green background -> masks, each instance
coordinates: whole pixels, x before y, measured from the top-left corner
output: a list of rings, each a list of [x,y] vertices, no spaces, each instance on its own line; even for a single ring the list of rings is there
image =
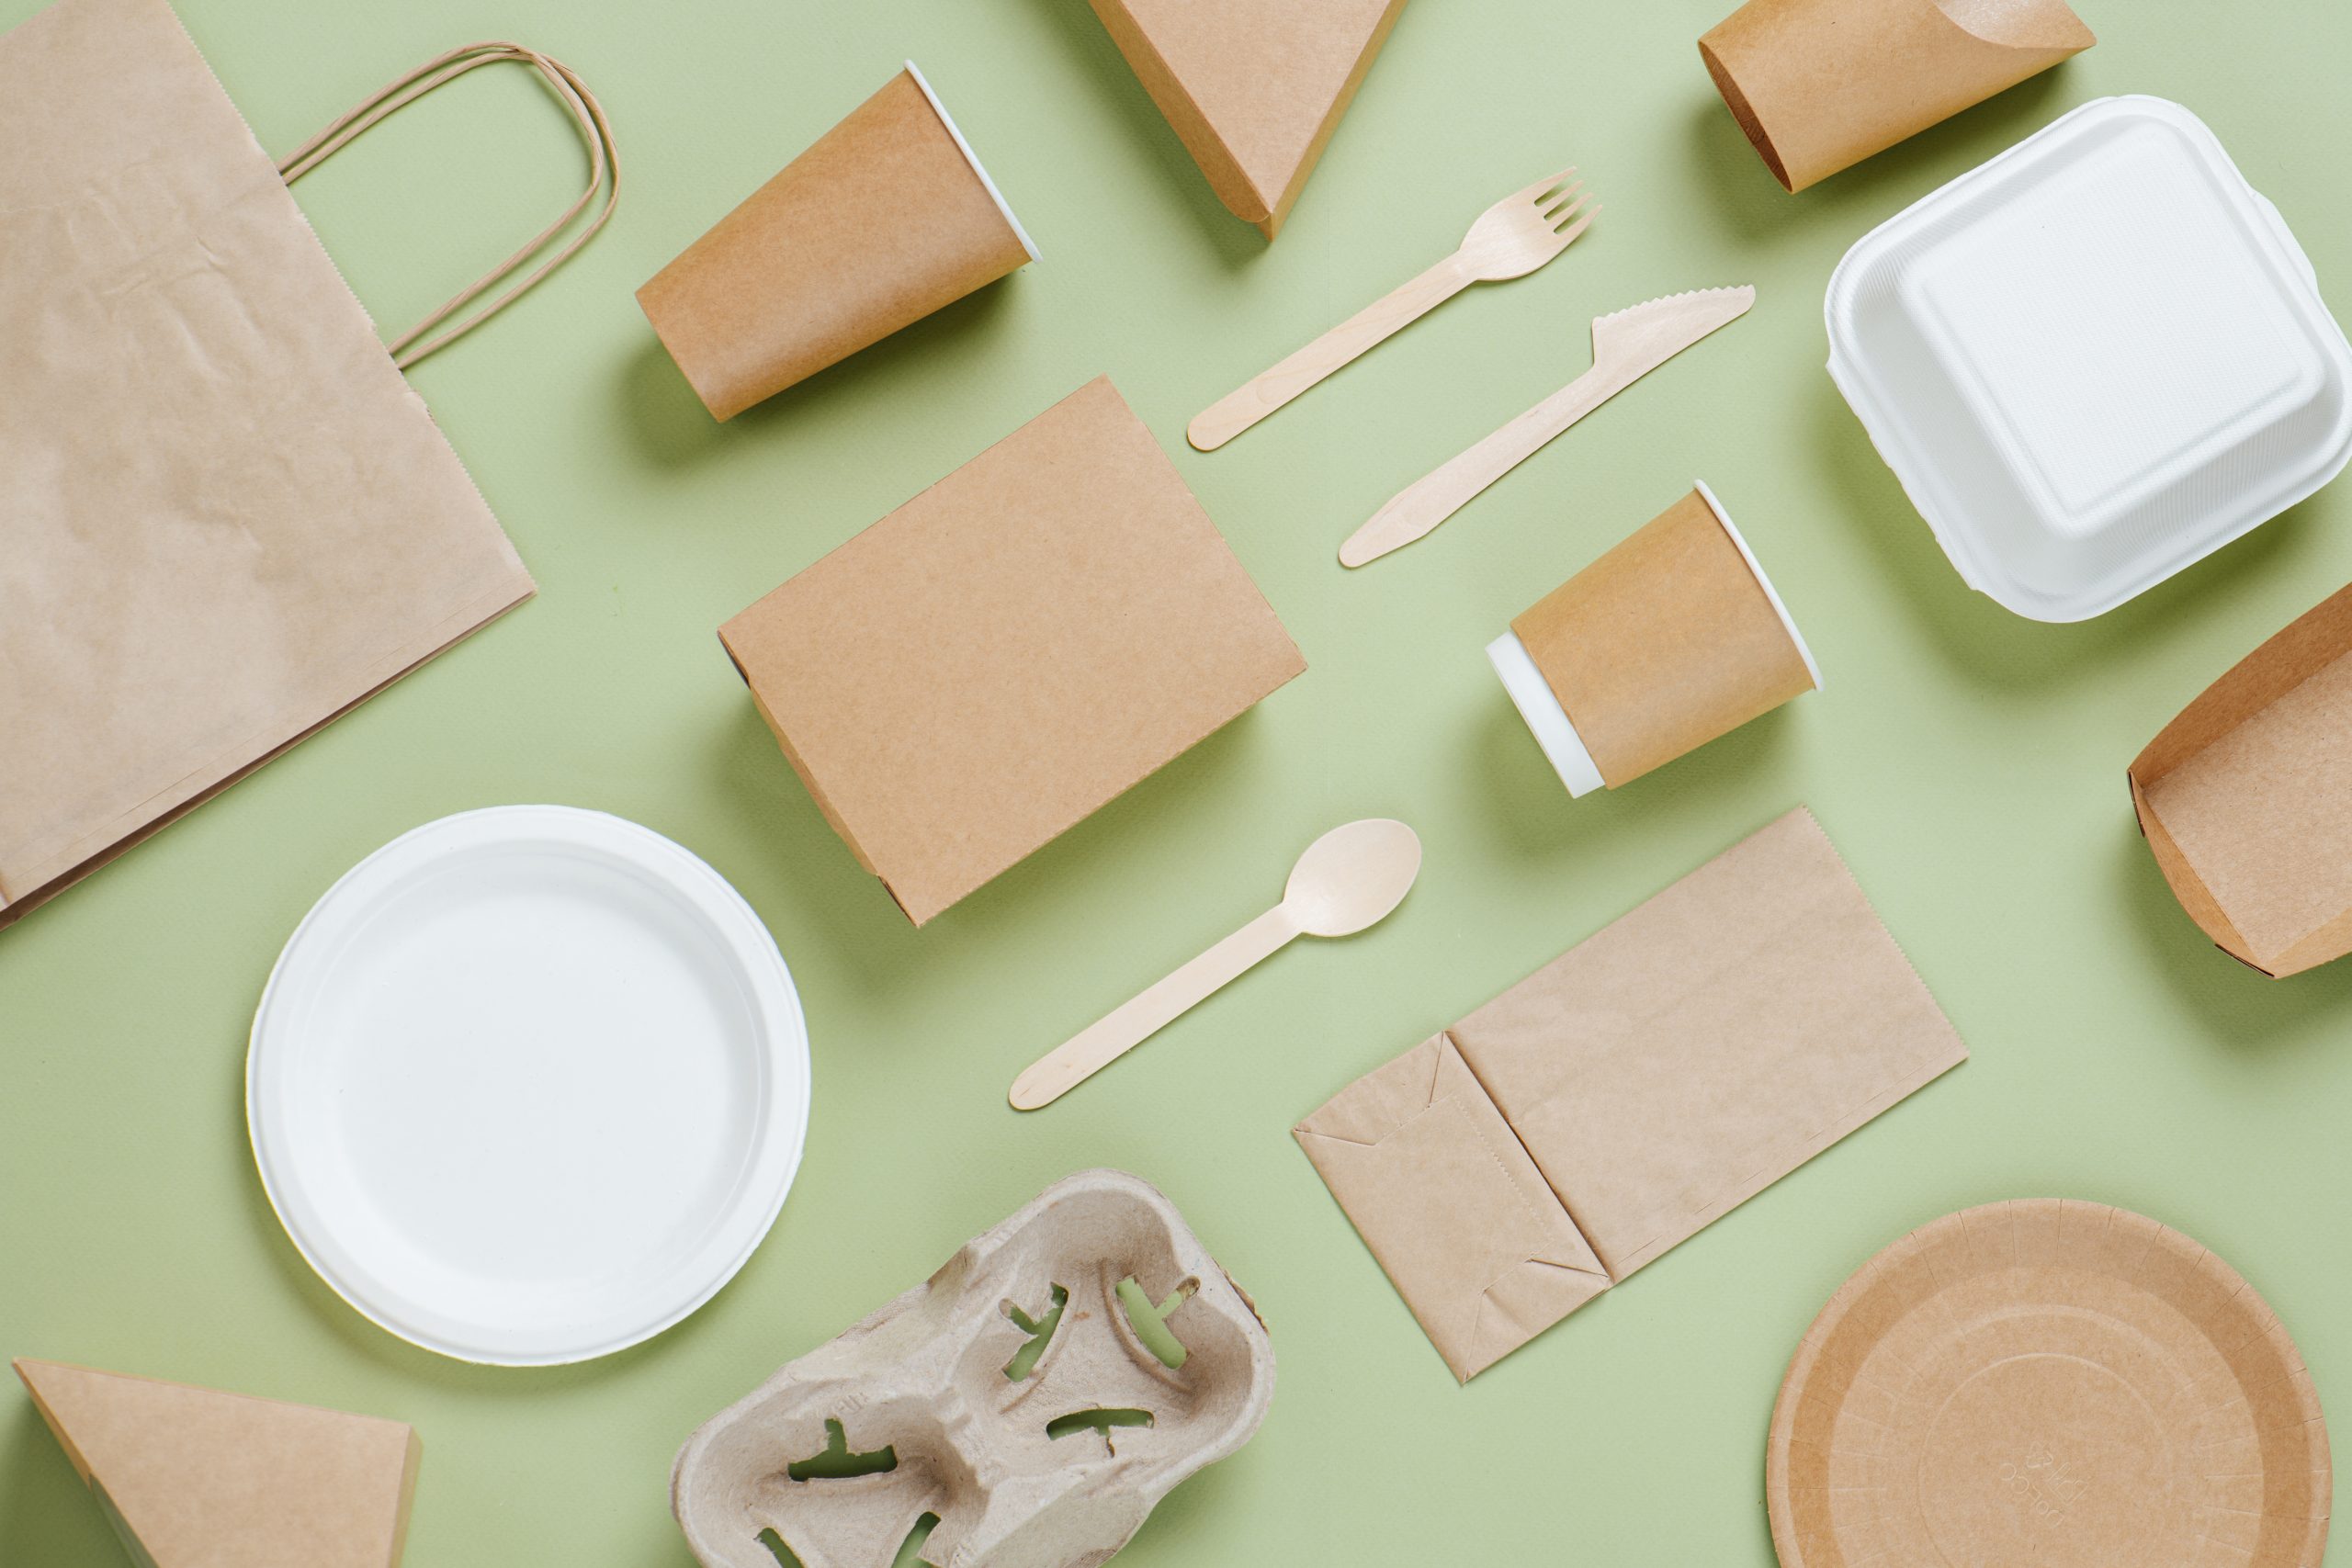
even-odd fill
[[[707,1415],[930,1270],[964,1240],[1073,1168],[1116,1163],[1162,1186],[1266,1312],[1282,1362],[1272,1415],[1250,1446],[1174,1493],[1121,1561],[1149,1565],[1476,1560],[1768,1565],[1763,1436],[1786,1356],[1836,1284],[1903,1230],[1968,1203],[2031,1193],[2101,1199],[2178,1225],[2244,1271],[2286,1319],[2328,1401],[2352,1400],[2352,1265],[2335,1224],[2352,1190],[2352,963],[2276,984],[2213,952],[2174,904],[2133,829],[2123,767],[2176,709],[2266,636],[2352,576],[2342,485],[2127,606],[2080,626],[2033,625],[1964,589],[1823,373],[1822,287],[1843,249],[1875,222],[2087,98],[2139,91],[2185,101],[2284,211],[2341,307],[2352,305],[2352,205],[2344,198],[2352,11],[2338,4],[2088,0],[2093,51],[1799,197],[1776,187],[1714,96],[1692,45],[1721,1],[1422,0],[1408,8],[1276,244],[1224,213],[1081,0],[869,0],[868,4],[186,0],[182,16],[266,147],[282,152],[390,73],[458,41],[507,35],[569,61],[604,97],[624,148],[624,198],[607,233],[493,326],[421,367],[413,378],[537,578],[541,596],[0,937],[0,1348],[408,1419],[427,1439],[409,1562],[691,1568],[665,1504],[670,1455]],[[815,1105],[805,1165],[775,1230],[735,1282],[686,1324],[631,1352],[565,1371],[476,1370],[405,1347],[341,1305],[300,1263],[264,1201],[245,1140],[241,1080],[249,1018],[277,947],[322,889],[379,843],[443,813],[523,800],[606,808],[675,837],[742,889],[795,968],[814,1036]],[[1811,805],[1974,1052],[1973,1059],[1475,1382],[1458,1389],[1287,1134],[1320,1101],[1798,801]],[[1094,375],[1107,371],[1160,438],[1309,658],[1306,676],[920,933],[823,827],[712,637],[719,621]],[[651,337],[630,291],[889,74],[917,57],[1038,241],[1044,261],[722,427],[708,420]],[[1570,803],[1480,656],[1508,618],[1686,490],[1696,474],[1724,496],[1814,642],[1828,687],[1621,792]],[[565,122],[519,70],[469,75],[298,187],[328,247],[380,321],[403,325],[560,208],[580,175]],[[1020,1066],[1275,898],[1290,859],[1324,828],[1367,814],[1408,818],[1428,848],[1420,886],[1372,934],[1290,951],[1049,1111],[1019,1117],[1002,1097]],[[1562,260],[1525,281],[1476,290],[1217,456],[1183,447],[1192,412],[1441,254],[1494,197],[1574,160],[1607,212]],[[1426,544],[1356,575],[1333,564],[1336,543],[1395,490],[1585,368],[1589,316],[1672,289],[1755,283],[1758,308],[1560,439]],[[115,1562],[107,1528],[25,1399],[0,1391],[0,1562],[48,1568]]]

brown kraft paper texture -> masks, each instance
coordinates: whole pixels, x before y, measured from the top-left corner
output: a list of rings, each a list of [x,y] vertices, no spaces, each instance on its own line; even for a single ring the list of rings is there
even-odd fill
[[[725,217],[639,290],[638,300],[662,341],[713,416],[724,420],[1014,270],[1030,259],[1023,242],[910,71],[903,71]]]
[[[2139,821],[2164,875],[2191,919],[2225,952],[2273,977],[2299,973],[2352,953],[2352,588],[2346,588],[2303,615],[2241,661],[2180,713],[2132,763],[2128,776]]]
[[[1510,623],[1564,709],[1607,784],[1614,789],[1814,688],[1813,673],[1753,570],[1702,497],[1694,491]]]
[[[532,581],[429,412],[398,369],[273,165],[164,0],[64,0],[0,37],[0,927],[13,919],[531,595]]]
[[[1421,1046],[1351,1085],[1295,1129],[1297,1139],[1458,1380],[1469,1378],[1964,1059],[1965,1048],[1807,810],[1797,808],[1692,873]]]
[[[1727,106],[1778,180],[1790,191],[1802,190],[2089,48],[2097,39],[2062,0],[1750,0],[1699,41],[1702,58]]]
[[[719,636],[788,758],[831,826],[920,925],[1081,820],[1305,670],[1305,660],[1170,459],[1106,378],[1096,379],[791,579],[723,626]]]

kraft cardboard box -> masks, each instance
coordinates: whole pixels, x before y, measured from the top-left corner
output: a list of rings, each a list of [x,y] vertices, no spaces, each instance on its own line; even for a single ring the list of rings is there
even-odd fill
[[[2260,972],[2281,978],[2352,953],[2352,586],[2304,615],[2227,672],[2165,727],[2130,766],[2128,776],[2138,820],[2159,866],[2188,914],[2222,949]]]
[[[135,1562],[159,1568],[398,1568],[422,1450],[414,1429],[401,1423],[44,1361],[17,1359],[14,1368],[81,1478],[93,1491]]]
[[[1405,0],[1091,0],[1094,10],[1227,209],[1273,239],[1403,8]]]
[[[1134,785],[1305,670],[1305,660],[1156,440],[1106,378],[1094,380],[727,622],[719,636],[792,765],[835,830],[920,926]]]

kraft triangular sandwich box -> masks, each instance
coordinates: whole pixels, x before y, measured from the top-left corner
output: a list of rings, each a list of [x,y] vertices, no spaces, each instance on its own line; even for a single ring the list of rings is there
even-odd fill
[[[1402,0],[1091,0],[1094,10],[1227,209],[1273,240],[1403,8]]]
[[[141,1568],[398,1568],[422,1450],[414,1429],[402,1423],[40,1360],[17,1359],[13,1365],[40,1414]]]

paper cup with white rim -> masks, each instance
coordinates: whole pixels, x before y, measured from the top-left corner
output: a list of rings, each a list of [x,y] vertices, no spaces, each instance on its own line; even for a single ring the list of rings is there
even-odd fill
[[[1711,490],[1702,483],[1517,618],[1487,652],[1512,700],[1573,796],[1623,784],[1822,683],[1815,659],[1758,562]]]
[[[927,81],[910,60],[898,75],[746,199],[639,290],[636,298],[663,344],[714,417],[722,421],[1037,258],[1035,247]]]

